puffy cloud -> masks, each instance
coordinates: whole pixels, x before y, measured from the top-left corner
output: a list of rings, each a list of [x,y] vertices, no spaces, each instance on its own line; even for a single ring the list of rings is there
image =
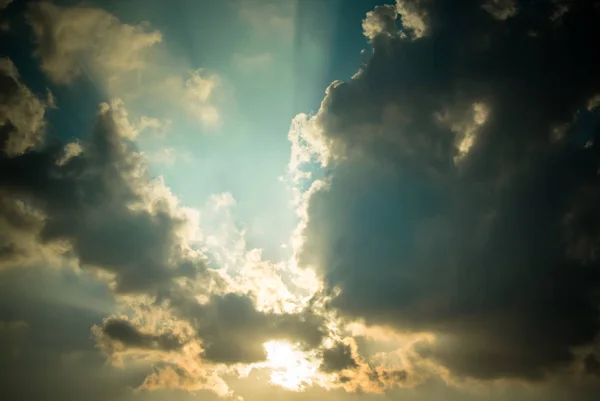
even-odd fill
[[[373,11],[369,11],[363,21],[362,26],[364,35],[369,39],[372,40],[381,35],[391,37],[397,34],[396,21],[398,16],[398,12],[394,6],[390,5],[384,5],[382,6],[377,6]]]
[[[0,61],[0,90],[2,94],[2,101],[0,105],[0,143],[2,152],[9,156],[16,156],[41,143],[45,127],[44,117],[46,104],[32,93],[29,89],[20,82],[18,71],[10,59],[3,57]]]
[[[109,82],[124,72],[138,71],[146,68],[148,61],[148,52],[163,39],[160,32],[147,30],[142,26],[134,26],[122,23],[113,15],[101,9],[86,7],[61,8],[48,2],[40,2],[31,6],[29,16],[30,22],[39,45],[37,51],[42,63],[42,68],[54,82],[68,83],[91,70],[96,74],[102,75]]]
[[[129,105],[135,100],[136,107],[158,114],[166,109],[172,111],[174,106],[208,126],[213,126],[219,122],[217,91],[220,81],[214,74],[209,74],[202,70],[193,70],[183,62],[172,57],[162,43],[162,35],[159,31],[151,29],[147,23],[132,25],[122,22],[114,15],[102,9],[87,6],[61,7],[45,1],[30,4],[28,18],[36,40],[36,55],[40,58],[42,70],[56,83],[66,84],[84,76],[97,85],[100,91],[114,98],[123,98]],[[156,121],[145,120],[146,124],[156,125]]]
[[[0,190],[3,194],[1,214],[3,223],[14,235],[3,238],[3,257],[23,255],[24,237],[40,244],[37,248],[55,248],[75,257],[81,266],[101,269],[114,275],[118,291],[130,292],[168,286],[171,279],[180,276],[193,276],[196,271],[204,270],[204,258],[187,245],[186,230],[189,221],[185,210],[177,205],[177,201],[161,183],[150,178],[145,161],[128,140],[131,136],[123,105],[119,102],[116,107],[101,104],[91,138],[67,145],[65,151],[54,145],[32,151],[29,146],[19,145],[21,149],[30,149],[22,154],[5,154],[1,157]],[[31,109],[31,103],[40,106],[39,102],[22,88],[22,93],[28,96],[29,102],[15,102],[11,96],[2,108],[12,107],[13,115],[22,116]],[[27,125],[11,124],[9,134],[28,144],[32,129],[30,120]],[[37,125],[43,126],[43,118]]]
[[[66,158],[61,149],[49,148],[1,160],[0,186],[2,190],[26,203],[28,207],[42,214],[44,221],[38,238],[44,244],[64,243],[78,260],[81,266],[99,268],[114,274],[119,291],[135,291],[158,287],[176,276],[192,276],[199,269],[203,269],[204,261],[185,245],[185,230],[187,218],[184,210],[178,208],[173,199],[159,183],[150,181],[143,158],[125,140],[126,134],[120,127],[110,106],[102,104],[89,142],[79,141],[84,151]]]
[[[412,38],[419,38],[425,35],[428,29],[428,14],[427,10],[424,6],[425,0],[396,0],[396,8],[400,17],[402,25],[408,36]]]
[[[599,187],[598,110],[586,110],[600,90],[599,59],[588,49],[597,47],[599,10],[587,2],[573,3],[558,26],[550,18],[554,8],[547,3],[527,3],[528,11],[515,14],[509,21],[497,22],[481,9],[481,2],[405,1],[402,6],[414,6],[427,21],[426,34],[417,40],[399,35],[376,46],[373,54],[352,81],[332,83],[318,113],[306,123],[305,143],[324,144],[325,148],[317,157],[325,160],[328,184],[310,195],[297,263],[317,269],[333,298],[329,305],[343,315],[407,332],[434,332],[436,340],[415,344],[413,350],[422,358],[440,364],[454,376],[481,379],[541,379],[547,374],[572,369],[578,357],[577,349],[593,344],[600,328],[597,311],[600,276],[597,254],[598,220],[595,208]],[[552,129],[564,126],[562,139],[553,139]],[[299,161],[311,159],[303,154]]]

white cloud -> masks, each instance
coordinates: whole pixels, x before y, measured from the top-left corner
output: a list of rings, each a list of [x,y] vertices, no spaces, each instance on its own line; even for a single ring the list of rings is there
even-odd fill
[[[394,6],[390,5],[384,5],[382,6],[378,6],[372,11],[367,12],[366,16],[362,23],[363,33],[368,39],[372,40],[381,35],[390,37],[397,35],[396,20],[398,16],[398,12]]]
[[[56,83],[67,84],[83,76],[92,81],[101,93],[113,98],[122,98],[133,110],[137,106],[162,114],[181,111],[208,126],[213,126],[219,122],[219,112],[216,106],[215,93],[220,83],[218,77],[201,69],[192,69],[186,63],[171,56],[162,41],[162,34],[145,23],[131,25],[123,22],[105,10],[85,6],[59,7],[47,2],[30,5],[28,18],[37,42],[36,54],[40,58],[43,71]],[[146,119],[146,124],[155,125],[156,121],[151,122]]]
[[[421,2],[418,0],[396,0],[396,8],[398,13],[401,17],[402,26],[408,31],[409,36],[416,38],[420,38],[426,34],[428,29],[427,22],[428,15],[426,10],[421,7]]]
[[[141,25],[131,25],[123,23],[115,16],[101,9],[85,7],[62,8],[47,2],[31,5],[29,19],[38,43],[37,52],[42,61],[42,68],[52,80],[58,83],[69,83],[83,74],[91,74],[93,78],[98,75],[110,86],[125,73],[143,70],[148,64],[149,51],[163,39],[161,33]]]

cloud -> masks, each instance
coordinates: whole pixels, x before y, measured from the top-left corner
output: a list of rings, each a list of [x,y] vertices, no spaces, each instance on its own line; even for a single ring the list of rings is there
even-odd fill
[[[305,348],[312,349],[318,347],[324,336],[323,320],[309,311],[294,314],[262,312],[256,309],[250,297],[233,293],[222,295],[213,295],[207,304],[200,304],[187,300],[175,301],[174,305],[179,315],[191,322],[196,329],[204,349],[203,357],[212,362],[229,364],[242,363],[246,364],[264,361],[266,357],[266,352],[262,344],[270,340],[284,340],[301,343]]]
[[[397,34],[396,20],[398,16],[398,12],[394,6],[390,5],[384,5],[382,6],[378,6],[372,11],[367,12],[366,16],[362,23],[363,33],[368,39],[373,40],[379,36],[387,36],[391,37]]]
[[[123,102],[100,103],[90,135],[64,145],[44,131],[39,132],[39,147],[21,146],[22,152],[0,153],[0,241],[1,273],[7,277],[26,275],[38,266],[55,267],[73,268],[82,276],[89,272],[102,282],[108,282],[124,305],[133,304],[133,312],[157,316],[162,305],[185,297],[190,307],[198,304],[197,296],[228,291],[227,283],[218,272],[207,268],[204,254],[194,247],[196,224],[193,213],[182,206],[161,180],[151,178],[144,155],[137,151],[133,142],[139,129],[131,120]],[[69,348],[63,353],[45,355],[46,340],[39,338],[38,310],[51,317],[55,312],[41,307],[44,301],[33,300],[25,311],[10,298],[16,296],[12,291],[2,290],[7,299],[1,303],[12,307],[0,309],[0,320],[10,327],[9,322],[24,320],[35,334],[33,346],[44,351],[40,356],[47,359],[43,369],[90,380],[90,391],[106,382],[103,378],[95,380],[102,368],[104,355],[95,352],[88,332],[92,328],[98,346],[113,363],[128,367],[123,380],[136,376],[137,382],[127,384],[140,390],[153,390],[162,385],[191,391],[206,390],[225,396],[232,393],[215,369],[204,365],[200,356],[202,349],[198,336],[188,330],[190,316],[182,316],[169,309],[160,319],[168,327],[154,327],[150,319],[138,321],[115,315],[101,323],[102,317],[114,311],[105,309],[91,320],[75,314],[67,327],[57,327],[53,339],[63,330],[75,330],[84,336],[74,339],[67,334],[59,345]],[[4,97],[0,109],[10,110],[9,117],[24,115],[32,102],[43,109],[44,105],[16,80],[16,71],[8,61],[10,82],[30,102],[14,101],[15,95]],[[47,384],[49,376],[36,368],[34,375],[40,392],[47,391],[51,394],[72,394],[65,390],[62,378],[55,384]],[[21,380],[5,389],[10,398],[40,397],[36,391],[27,392],[25,384]],[[98,397],[111,398],[128,391],[126,386],[107,383],[110,388],[98,392]],[[36,354],[28,352],[26,360],[14,370],[21,374],[39,361]],[[14,124],[8,134],[19,139],[27,138],[28,125]],[[10,363],[11,349],[1,353],[0,363]],[[64,368],[60,358],[74,358],[73,364]],[[59,291],[53,294],[67,302],[68,293]],[[14,287],[27,294],[22,280]],[[157,369],[150,373],[149,362],[158,364]],[[293,316],[289,322],[283,318],[282,325],[295,323]],[[76,303],[85,298],[79,293]],[[84,315],[91,313],[82,306]],[[46,124],[41,113],[41,126]],[[137,299],[146,300],[137,306]]]
[[[136,320],[127,314],[114,315],[92,329],[97,345],[113,363],[135,369],[140,364],[156,363],[156,370],[135,387],[141,391],[168,387],[191,391],[209,390],[226,397],[232,393],[221,377],[225,368],[219,366],[254,363],[265,360],[264,343],[275,338],[299,344],[303,349],[317,349],[326,334],[323,318],[307,310],[280,313],[258,309],[254,301],[260,296],[235,292],[234,280],[206,266],[206,258],[196,243],[194,215],[182,206],[161,180],[151,178],[145,156],[136,150],[134,142],[144,123],[133,123],[122,100],[100,104],[90,135],[64,145],[40,132],[40,147],[24,147],[21,153],[2,154],[0,158],[0,222],[6,229],[2,234],[2,264],[9,272],[20,266],[43,264],[79,268],[109,282],[112,289],[125,300],[144,299],[144,303],[130,308],[130,313],[154,316],[162,312],[160,320],[169,324],[161,329],[152,326],[152,319]],[[229,193],[213,198],[216,207],[227,207],[235,201]],[[13,102],[12,113],[17,116],[30,105],[25,102]],[[87,330],[93,325],[83,320],[80,328]],[[21,92],[35,99],[24,87]],[[10,132],[22,139],[21,131]]]
[[[323,362],[320,368],[325,372],[336,372],[341,370],[354,368],[358,366],[352,355],[352,351],[350,347],[342,342],[338,342],[333,347],[325,349],[322,356]]]
[[[428,31],[429,17],[427,9],[424,5],[428,2],[421,0],[396,0],[396,8],[400,16],[401,22],[406,34],[413,39],[419,38],[425,35]]]
[[[42,68],[52,80],[58,83],[69,83],[91,70],[109,82],[118,78],[120,74],[142,70],[147,67],[150,50],[163,39],[159,31],[152,31],[142,26],[135,26],[122,23],[113,15],[101,9],[86,7],[63,8],[47,2],[41,2],[30,6],[29,19],[39,46],[37,52],[42,62]]]
[[[41,68],[52,81],[59,84],[68,84],[85,77],[97,86],[103,96],[106,92],[110,98],[119,98],[141,110],[163,116],[166,110],[173,112],[183,112],[210,127],[215,126],[220,120],[217,105],[220,101],[217,92],[221,80],[201,69],[192,69],[186,63],[171,56],[163,42],[162,34],[145,23],[133,25],[122,22],[114,15],[102,9],[82,5],[71,7],[61,7],[45,1],[29,5],[27,17],[36,41],[36,56],[41,60]]]
[[[46,104],[38,98],[25,86],[20,81],[18,71],[10,59],[3,57],[0,61],[0,90],[4,96],[0,105],[0,142],[2,150],[6,155],[11,157],[19,155],[41,143],[46,125],[44,118]]]
[[[512,17],[516,15],[518,11],[517,2],[513,0],[490,0],[483,4],[482,8],[495,18],[499,20],[505,20]]]
[[[121,113],[122,105],[116,108],[102,103],[90,138],[67,147],[66,152],[55,146],[49,146],[38,151],[31,151],[13,157],[5,156],[1,158],[0,188],[6,209],[21,212],[11,215],[7,222],[15,229],[30,228],[43,247],[62,246],[65,254],[73,255],[82,267],[99,268],[114,275],[117,289],[124,292],[156,289],[178,276],[191,276],[204,268],[204,261],[201,254],[195,254],[186,244],[185,232],[188,219],[185,210],[178,206],[176,200],[160,182],[151,180],[144,160],[127,139],[131,136],[124,127],[125,114]],[[7,239],[6,249],[19,248],[19,241]]]
[[[109,346],[115,346],[114,342],[120,343],[123,347],[167,351],[175,351],[182,348],[183,345],[178,337],[172,333],[154,334],[144,332],[125,319],[110,318],[104,324],[102,328],[103,341]]]
[[[167,121],[130,112],[128,98],[113,97],[99,105],[91,129],[72,142],[61,143],[56,132],[46,131],[45,108],[56,107],[52,96],[43,102],[19,81],[16,69],[8,59],[2,72],[9,96],[2,97],[0,110],[6,110],[2,140],[12,140],[11,150],[0,153],[0,274],[26,274],[42,266],[62,272],[72,268],[77,276],[92,275],[101,283],[107,283],[119,306],[81,319],[78,309],[69,325],[55,330],[77,330],[76,340],[65,334],[63,347],[76,347],[53,354],[43,368],[79,377],[101,375],[104,358],[126,370],[127,386],[141,391],[167,388],[193,391],[208,390],[225,397],[232,394],[223,377],[231,365],[265,362],[264,343],[274,339],[284,340],[303,350],[318,350],[327,332],[323,318],[308,305],[286,301],[281,309],[267,303],[278,295],[269,292],[286,290],[277,269],[263,268],[274,277],[264,288],[241,279],[237,283],[227,273],[208,268],[204,250],[197,237],[195,214],[181,205],[161,179],[151,176],[145,155],[137,150],[135,142],[144,129],[163,130]],[[159,37],[145,27],[125,25],[104,11],[85,7],[62,8],[43,2],[31,6],[29,20],[33,27],[43,71],[57,84],[71,84],[85,76],[97,80],[110,96],[126,90],[116,83],[147,72]],[[189,108],[201,105],[202,121],[218,120],[209,105],[217,79],[198,69],[186,77],[172,74],[152,88],[179,88]],[[99,380],[90,385],[91,390],[106,383],[110,387],[96,396],[109,399],[126,393],[126,387]],[[42,384],[24,398],[39,396],[43,390],[73,399],[61,382],[55,386]],[[218,207],[228,208],[235,199],[225,195],[212,199]],[[116,36],[132,43],[131,52],[124,54],[124,43],[112,44]],[[24,392],[22,381],[7,390],[11,397]],[[22,373],[38,359],[29,353],[27,363],[15,371]],[[23,319],[39,336],[35,317]],[[63,371],[60,358],[68,358],[73,364]],[[79,25],[78,17],[89,23],[90,33]],[[46,342],[35,337],[35,347],[46,347]],[[93,349],[89,336],[90,327],[98,350]],[[31,308],[44,311],[38,299]],[[81,363],[90,367],[75,374]],[[49,378],[36,370],[37,380]],[[22,315],[18,308],[13,308],[16,319]],[[156,315],[164,328],[156,324]]]
[[[587,3],[574,3],[559,26],[550,20],[554,8],[544,3],[527,4],[531,9],[502,22],[491,19],[478,2],[406,1],[401,6],[414,8],[426,23],[425,35],[418,38],[400,35],[374,42],[374,54],[350,81],[332,83],[318,113],[300,128],[302,141],[324,145],[309,147],[325,165],[327,184],[310,195],[297,264],[317,269],[333,299],[328,306],[349,319],[363,319],[369,324],[390,326],[402,332],[434,333],[436,340],[413,346],[414,353],[447,369],[453,377],[493,380],[502,378],[536,380],[573,369],[579,357],[576,349],[593,344],[600,328],[597,312],[600,277],[597,254],[599,221],[595,209],[599,192],[598,109],[586,110],[600,90],[599,59],[588,49],[599,44],[589,39],[597,36],[598,9]],[[565,124],[564,138],[552,139],[552,128]],[[296,161],[310,160],[304,155]]]

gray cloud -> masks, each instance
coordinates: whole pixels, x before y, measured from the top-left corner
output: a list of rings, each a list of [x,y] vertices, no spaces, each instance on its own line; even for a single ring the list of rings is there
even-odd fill
[[[74,154],[67,148],[64,152],[58,144],[50,144],[42,149],[9,156],[5,155],[0,158],[0,192],[4,193],[2,215],[8,215],[10,210],[23,210],[16,214],[12,213],[8,223],[14,228],[32,227],[40,231],[32,233],[39,243],[47,247],[67,242],[66,252],[76,257],[82,267],[102,268],[115,275],[118,290],[124,292],[137,292],[169,285],[171,278],[179,276],[191,276],[204,267],[202,255],[194,256],[186,247],[182,231],[187,219],[169,200],[167,194],[151,195],[152,183],[144,162],[131,143],[124,138],[123,130],[115,116],[115,109],[103,103],[99,110],[97,119],[90,138],[80,142],[81,152]],[[19,242],[6,239],[5,254],[18,252]],[[20,130],[13,134],[20,138],[28,134]]]
[[[212,296],[207,304],[185,301],[175,302],[175,308],[180,315],[193,324],[203,345],[204,350],[203,357],[211,361],[219,363],[247,363],[265,361],[266,355],[263,345],[266,341],[277,339],[298,342],[310,349],[318,347],[324,335],[323,321],[321,317],[313,314],[309,310],[296,314],[278,314],[258,311],[249,296],[238,294],[230,293],[222,296],[218,295]]]
[[[346,369],[359,367],[352,355],[351,348],[347,345],[341,342],[337,342],[333,347],[323,350],[322,355],[323,363],[322,361],[321,369],[325,372],[337,372]]]
[[[330,305],[347,316],[365,319],[367,323],[389,325],[403,331],[437,332],[438,342],[416,347],[420,354],[446,366],[455,375],[482,379],[513,378],[540,379],[547,373],[571,367],[576,358],[574,348],[592,344],[600,328],[598,316],[600,276],[597,253],[600,223],[595,205],[599,190],[598,111],[585,109],[600,89],[598,8],[587,2],[574,3],[559,25],[550,20],[555,8],[551,2],[524,2],[518,5],[520,12],[503,22],[492,18],[476,1],[404,1],[418,6],[427,19],[427,35],[416,38],[397,37],[373,41],[375,52],[352,81],[332,83],[310,130],[327,146],[329,186],[311,196],[300,264],[318,268],[330,290],[341,289]],[[566,127],[563,139],[553,138],[555,127]]]
[[[102,328],[102,332],[104,336],[104,340],[109,343],[116,341],[121,343],[124,347],[131,348],[165,351],[177,351],[183,346],[183,342],[178,336],[173,333],[168,333],[154,334],[144,332],[127,320],[114,318],[110,318],[104,324]]]
[[[41,101],[24,85],[20,81],[18,71],[10,59],[6,58],[0,58],[0,90],[2,97],[0,104],[0,148],[9,157],[16,156],[41,143],[45,126],[44,116],[45,112],[45,104]]]

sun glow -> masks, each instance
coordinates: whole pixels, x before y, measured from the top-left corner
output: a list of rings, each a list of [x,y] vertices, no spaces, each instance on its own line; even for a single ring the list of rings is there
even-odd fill
[[[302,391],[308,386],[312,385],[314,379],[317,377],[319,364],[315,359],[291,344],[279,341],[270,341],[264,344],[267,354],[267,366],[271,369],[270,382],[293,391]]]

